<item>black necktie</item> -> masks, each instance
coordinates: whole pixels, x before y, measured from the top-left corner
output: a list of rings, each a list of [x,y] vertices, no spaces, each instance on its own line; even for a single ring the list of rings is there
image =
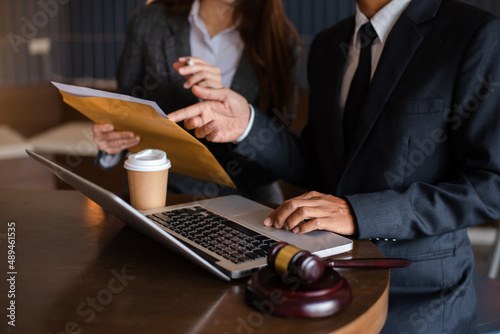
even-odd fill
[[[370,83],[371,71],[371,49],[373,42],[377,36],[377,35],[372,25],[369,21],[359,28],[360,44],[360,51],[358,67],[351,83],[344,110],[343,119],[343,124],[345,144],[346,149],[348,152],[353,142],[354,135],[359,118]]]

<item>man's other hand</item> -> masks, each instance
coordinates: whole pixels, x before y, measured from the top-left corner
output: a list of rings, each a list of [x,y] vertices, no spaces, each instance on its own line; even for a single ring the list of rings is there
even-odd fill
[[[346,200],[330,195],[312,191],[284,202],[264,220],[264,225],[289,230],[295,233],[306,233],[315,230],[325,230],[345,235],[352,235],[356,233],[356,225],[353,212],[349,204]]]

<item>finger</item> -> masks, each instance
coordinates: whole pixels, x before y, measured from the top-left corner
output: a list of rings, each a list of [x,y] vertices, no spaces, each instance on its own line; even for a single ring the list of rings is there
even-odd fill
[[[94,137],[94,140],[98,145],[101,149],[109,147],[109,146],[113,144],[109,144],[110,142],[122,140],[129,140],[132,142],[136,142],[139,140],[139,136],[135,136],[135,134],[131,132],[125,132],[111,131],[113,132],[103,133]]]
[[[199,60],[199,58],[185,57],[180,57],[177,62],[176,61],[173,65],[174,69],[181,75],[187,79],[193,74],[199,71],[202,71],[202,69],[200,66],[202,66],[206,64],[210,66],[211,67],[216,67],[214,66],[204,62],[203,60]],[[194,64],[193,59],[196,59],[196,61],[199,65],[195,67],[194,68]],[[214,71],[209,69],[208,67],[208,71]]]
[[[273,226],[276,228],[280,228],[284,225],[286,221],[295,210],[299,207],[298,200],[294,198],[284,202],[264,220],[264,225],[269,226]]]
[[[177,61],[174,64],[178,63],[182,65],[183,66],[190,66],[195,64],[196,63],[201,64],[206,63],[205,61],[200,58],[190,56],[188,57],[179,57]]]
[[[219,82],[213,80],[205,79],[196,83],[196,85],[198,85],[202,87],[207,88],[219,89],[223,87]]]
[[[352,235],[356,233],[357,227],[356,223],[351,215],[346,215],[338,213],[334,213],[326,217],[318,217],[304,222],[294,227],[292,230],[293,233],[307,233],[311,231],[318,230],[323,230],[341,234],[344,235]]]
[[[308,206],[312,203],[305,203],[306,205],[298,207],[295,211],[292,212],[284,222],[282,228],[290,231],[291,230],[300,225],[305,223],[307,221],[314,219],[323,218],[328,216],[328,213],[324,211],[318,206]]]
[[[111,141],[107,141],[98,146],[103,151],[110,154],[115,154],[127,149],[136,145],[140,142],[140,138],[138,137],[135,137],[131,138],[124,138]]]
[[[202,58],[190,56],[185,56],[187,57],[180,57],[179,56],[178,61],[186,64],[190,64],[188,63],[191,62],[191,64],[210,64],[203,60]],[[214,66],[213,64],[212,66]]]
[[[135,136],[136,135],[132,132],[128,131],[112,131],[114,132],[110,132],[103,134],[103,138],[106,140],[114,140],[125,139],[134,138]]]
[[[175,62],[177,63],[174,63],[174,69],[181,75],[185,78],[187,79],[192,75],[198,72],[202,71],[202,70],[198,68],[194,68],[194,66],[188,66],[187,64],[179,62]]]
[[[175,62],[173,65],[174,68],[178,73],[181,68],[186,66],[186,63],[180,62]]]
[[[190,59],[194,64],[194,61],[197,61],[202,59],[200,58],[189,56],[178,57],[178,62],[182,63],[187,65]]]
[[[321,218],[317,218],[311,219],[300,224],[294,227],[292,230],[293,233],[301,234],[306,233],[317,230],[327,230],[329,226],[333,225],[332,224],[327,217],[323,217]]]
[[[117,147],[123,145],[128,145],[128,143],[136,144],[140,141],[140,137],[138,136],[125,136],[121,135],[117,136],[113,131],[112,135],[113,134],[112,138],[108,137],[108,139],[101,142],[105,145],[109,147]]]
[[[194,85],[191,89],[194,95],[204,100],[220,101],[223,102],[225,97],[229,94],[230,90],[226,88],[218,89],[214,89],[202,87],[198,85]]]
[[[208,141],[218,143],[228,142],[221,136],[221,133],[217,128],[205,137]]]
[[[102,136],[94,140],[100,149],[108,153],[108,149],[114,149],[118,147],[124,149],[133,146],[137,145],[140,140],[140,138],[131,133],[123,133],[125,134],[114,132],[110,133]],[[123,145],[124,147],[119,146]],[[123,143],[125,144],[118,144]]]
[[[96,123],[93,125],[93,129],[94,135],[97,134],[103,133],[110,132],[114,130],[114,126],[112,124],[106,123]]]
[[[107,140],[107,136],[109,136],[109,134],[113,133],[112,126],[111,127],[99,126],[94,126],[93,129],[93,141],[96,143],[104,142]]]
[[[196,84],[202,87],[216,89],[220,89],[224,87],[221,80],[218,80],[221,78],[216,78],[218,77],[211,79],[206,79],[199,82]]]
[[[176,123],[178,123],[185,120],[196,117],[201,115],[203,111],[203,102],[201,102],[179,110],[173,112],[168,114],[167,117],[171,120]]]
[[[263,223],[266,226],[275,226],[275,223],[278,221],[284,220],[287,218],[281,219],[283,208],[289,201],[288,199],[287,201],[283,202],[283,203],[266,217]]]
[[[185,77],[187,77],[196,73],[204,70],[202,66],[198,65],[193,65],[189,66],[186,64],[183,65],[185,66],[181,66],[177,69],[178,73]]]
[[[291,229],[304,220],[313,217],[310,207],[315,207],[317,204],[315,199],[309,199],[307,193],[283,202],[277,209],[268,216],[264,222],[264,225],[269,226],[273,226],[276,228],[284,228]]]
[[[179,67],[178,72],[182,75],[184,76],[189,75],[193,75],[197,73],[204,72],[215,75],[221,76],[221,72],[219,68],[213,65],[206,63],[202,63],[204,64],[198,64],[187,66],[185,66]]]
[[[197,116],[196,117],[190,118],[184,121],[184,128],[188,130],[192,130],[197,128],[203,125],[203,120],[201,117]]]
[[[207,88],[219,89],[223,87],[220,75],[203,71],[204,72],[199,72],[189,77],[184,84],[184,88],[188,89],[197,84]]]
[[[183,85],[184,89],[188,89],[204,80],[205,80],[208,78],[207,73],[203,72],[199,72],[187,77],[186,76],[186,81]]]
[[[196,129],[195,132],[195,136],[198,138],[203,138],[207,137],[207,141],[208,140],[215,137],[215,134],[209,137],[208,136],[214,132],[215,131],[217,131],[217,127],[215,121],[212,120],[205,125]]]

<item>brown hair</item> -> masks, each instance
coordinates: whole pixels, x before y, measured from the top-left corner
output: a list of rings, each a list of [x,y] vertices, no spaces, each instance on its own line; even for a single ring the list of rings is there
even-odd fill
[[[258,77],[260,89],[260,98],[259,107],[265,111],[271,105],[281,111],[286,106],[290,107],[294,100],[294,90],[295,80],[293,71],[298,54],[298,48],[300,44],[300,39],[298,33],[285,14],[281,0],[239,0],[235,2],[234,21],[240,19],[238,28],[247,53]],[[175,16],[189,12],[194,0],[155,0],[165,4],[168,15]]]

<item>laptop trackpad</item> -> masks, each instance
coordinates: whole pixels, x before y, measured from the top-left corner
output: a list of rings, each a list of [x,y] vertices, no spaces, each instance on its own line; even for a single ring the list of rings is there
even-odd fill
[[[299,248],[304,249],[323,257],[349,251],[352,247],[352,240],[331,232],[323,231],[315,231],[304,234],[295,234],[289,231],[264,226],[263,221],[273,210],[273,209],[244,198],[237,196],[228,196],[210,200],[208,207],[221,214],[239,221],[245,225],[250,226],[254,229],[270,236],[276,239],[287,242]]]

